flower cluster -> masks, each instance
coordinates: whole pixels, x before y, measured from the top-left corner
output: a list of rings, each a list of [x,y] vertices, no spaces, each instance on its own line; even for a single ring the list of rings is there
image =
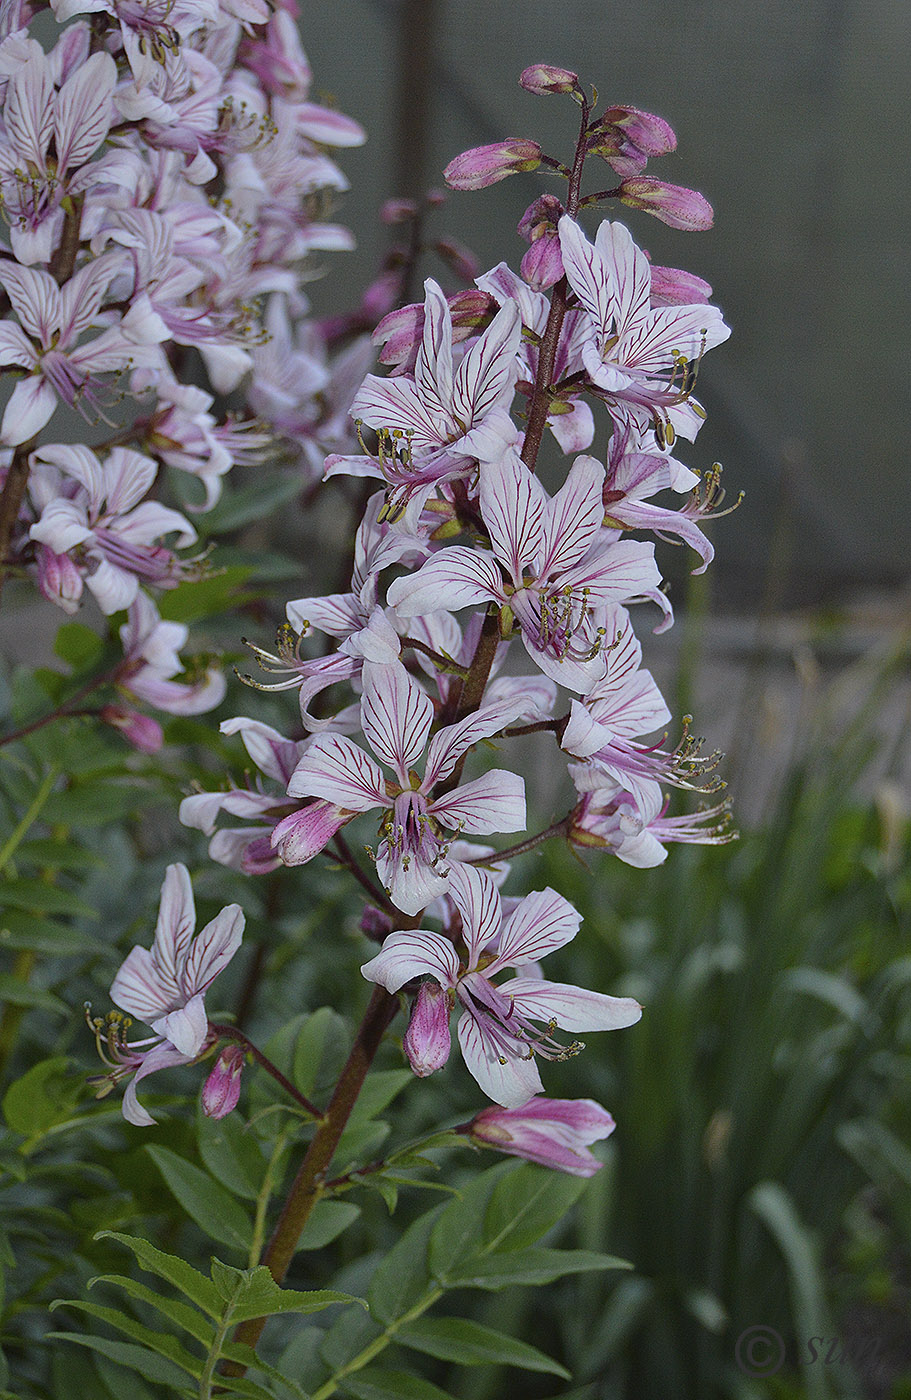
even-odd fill
[[[581,132],[572,169],[546,155],[536,142],[514,139],[462,154],[447,169],[450,184],[471,190],[540,165],[568,178],[567,198],[537,198],[518,226],[532,245],[518,275],[502,263],[450,298],[429,278],[423,303],[395,309],[373,335],[390,375],[367,374],[352,397],[361,452],[330,451],[324,473],[377,480],[358,533],[350,591],[291,600],[275,654],[253,647],[271,689],[298,689],[303,739],[240,716],[222,727],[240,733],[262,776],[255,785],[185,798],[181,819],[210,835],[212,857],[252,873],[306,862],[328,848],[372,894],[374,909],[362,927],[383,946],[361,969],[369,981],[413,999],[404,1052],[419,1077],[437,1071],[450,1057],[450,1011],[459,1006],[458,1038],[467,1067],[499,1108],[478,1117],[471,1135],[571,1171],[595,1170],[586,1144],[609,1133],[613,1121],[596,1105],[546,1105],[537,1062],[576,1053],[575,1033],[631,1025],[642,1013],[636,1001],[543,980],[538,963],[575,936],[581,917],[556,891],[543,889],[518,900],[498,893],[512,860],[550,836],[645,867],[662,861],[669,842],[727,840],[725,804],[691,815],[667,816],[667,788],[712,792],[716,755],[704,758],[685,727],[676,748],[660,737],[672,716],[642,659],[633,610],[657,608],[656,631],[673,623],[652,536],[692,548],[697,573],[713,558],[701,521],[720,500],[717,469],[704,481],[671,454],[677,439],[694,440],[705,415],[693,392],[701,358],[730,335],[701,278],[653,265],[621,222],[603,220],[591,240],[578,217],[585,206],[613,198],[682,227],[708,227],[712,214],[702,197],[642,175],[648,159],[674,149],[674,134],[660,118],[625,106],[594,116],[576,75],[540,64],[523,75],[523,87],[539,95],[566,93],[582,108]],[[526,832],[525,786],[508,750],[523,734],[551,733],[574,793],[564,818],[499,853],[474,839]],[[622,177],[618,188],[582,198],[581,169],[589,156],[607,162]],[[535,468],[547,431],[569,464],[557,491],[547,491]],[[350,822],[375,838],[366,871],[342,835]],[[348,701],[330,714],[324,692],[341,683]],[[255,818],[255,826],[220,825],[223,818]],[[596,451],[599,409],[608,446]],[[498,754],[492,766],[481,760],[493,740]],[[307,654],[313,633],[322,635],[318,653]]]
[[[257,461],[270,443],[327,419],[324,451],[355,441],[339,418],[370,361],[370,342],[363,336],[340,366],[327,367],[325,347],[300,289],[302,266],[314,251],[350,248],[349,231],[320,217],[329,196],[346,184],[326,150],[358,144],[364,135],[353,120],[310,100],[311,72],[298,35],[294,0],[268,5],[262,0],[51,0],[52,46],[47,51],[33,34],[33,6],[10,0],[0,30],[0,200],[6,236],[0,236],[0,362],[13,384],[0,418],[0,580],[10,568],[34,575],[42,594],[72,614],[88,588],[106,615],[131,609],[123,679],[140,695],[137,638],[156,636],[153,595],[202,569],[202,558],[184,555],[197,536],[184,512],[159,503],[165,466],[196,479],[185,490],[191,511],[213,507],[231,466]],[[188,689],[197,710],[219,703],[225,688],[210,674],[205,687],[173,685],[179,662],[166,673],[147,649],[142,661],[167,684],[144,696],[162,709],[186,713]],[[94,450],[53,440],[75,435],[66,410],[80,414],[97,443]],[[226,412],[228,393],[247,400],[239,415]]]

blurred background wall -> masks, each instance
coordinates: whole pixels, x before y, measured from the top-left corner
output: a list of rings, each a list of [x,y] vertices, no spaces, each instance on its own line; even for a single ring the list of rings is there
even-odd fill
[[[710,417],[696,444],[679,454],[697,470],[721,460],[730,496],[746,490],[744,507],[714,529],[713,607],[753,614],[763,598],[775,609],[865,602],[866,612],[892,620],[907,607],[909,568],[906,327],[911,323],[907,263],[909,186],[901,173],[906,157],[911,6],[904,0],[643,0],[628,6],[596,0],[338,0],[330,6],[303,3],[300,25],[319,87],[366,126],[370,140],[343,160],[353,188],[342,213],[358,234],[359,250],[313,291],[317,307],[337,297],[339,281],[367,281],[388,239],[374,212],[384,198],[441,183],[442,166],[462,149],[510,135],[532,136],[558,157],[572,149],[576,109],[568,99],[536,99],[517,87],[519,71],[534,60],[570,67],[599,89],[601,104],[628,103],[661,113],[679,134],[678,152],[649,166],[649,173],[702,190],[715,206],[716,226],[710,233],[684,234],[626,209],[622,216],[657,262],[689,268],[711,281],[734,337],[706,359],[698,390]],[[485,268],[504,258],[516,267],[525,247],[514,232],[517,219],[537,192],[560,187],[533,174],[476,193],[451,195],[439,224],[474,248]]]

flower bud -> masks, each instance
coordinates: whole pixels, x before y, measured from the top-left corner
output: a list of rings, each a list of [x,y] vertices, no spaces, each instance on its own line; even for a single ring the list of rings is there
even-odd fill
[[[422,983],[412,1006],[410,1021],[403,1040],[403,1047],[413,1072],[420,1077],[426,1077],[444,1066],[450,1054],[451,1040],[449,1027],[450,1001],[448,993],[436,983],[428,980]]]
[[[547,95],[571,92],[578,90],[579,79],[577,74],[561,68],[544,64],[537,64],[528,67],[523,71],[519,79],[520,85],[527,91],[535,95]]]
[[[609,1137],[615,1126],[612,1116],[593,1100],[560,1100],[537,1096],[521,1107],[510,1109],[495,1106],[484,1110],[468,1125],[467,1132],[472,1141],[550,1168],[585,1177],[593,1176],[603,1164],[587,1149],[590,1143]]]
[[[382,204],[379,215],[381,222],[389,226],[407,222],[415,218],[417,214],[417,205],[413,200],[402,198],[390,198]]]
[[[39,545],[36,552],[38,569],[38,586],[43,596],[56,604],[69,614],[73,614],[77,611],[83,590],[83,579],[77,567],[68,554],[58,554],[45,545]]]
[[[372,904],[365,904],[359,923],[359,928],[364,935],[380,943],[392,929],[392,921],[389,915]]]
[[[107,704],[99,711],[99,718],[105,723],[119,730],[130,744],[141,752],[150,754],[159,752],[163,744],[163,732],[160,724],[154,719],[139,712],[118,704]]]
[[[648,177],[638,177],[623,180],[618,191],[618,198],[627,206],[648,212],[671,227],[694,231],[705,231],[713,226],[713,211],[711,205],[699,192]]]
[[[240,1080],[245,1061],[245,1053],[239,1045],[229,1045],[219,1053],[214,1066],[205,1082],[202,1093],[202,1105],[204,1113],[211,1118],[220,1119],[228,1115],[237,1105],[240,1093]]]
[[[508,138],[499,142],[471,149],[454,158],[444,170],[444,178],[450,187],[459,190],[475,190],[489,186],[513,174],[536,169],[540,163],[542,152],[540,145],[533,141],[521,138]]]
[[[659,156],[673,152],[677,145],[676,135],[668,123],[658,116],[627,106],[618,106],[607,109],[598,125],[617,128],[622,131],[627,140],[637,147],[647,157]]]
[[[531,244],[521,261],[520,271],[523,278],[534,290],[543,291],[556,284],[564,273],[564,269],[559,236],[555,233],[548,233]]]
[[[652,265],[651,272],[651,306],[693,305],[699,303],[707,303],[712,293],[711,285],[696,275],[683,270]]]

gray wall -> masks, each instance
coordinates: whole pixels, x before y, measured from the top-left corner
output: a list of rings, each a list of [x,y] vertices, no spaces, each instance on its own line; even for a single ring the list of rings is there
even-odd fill
[[[771,553],[788,559],[776,585],[782,604],[835,598],[867,582],[885,584],[907,578],[908,294],[907,66],[911,13],[907,0],[653,0],[624,5],[583,0],[417,4],[412,0],[338,0],[331,6],[304,3],[301,28],[320,91],[328,92],[371,133],[367,147],[342,156],[353,187],[340,212],[358,233],[360,251],[314,292],[317,307],[370,273],[386,242],[373,211],[400,183],[395,148],[399,45],[417,10],[434,23],[426,165],[428,183],[439,183],[442,166],[461,149],[506,135],[531,136],[560,156],[573,145],[576,108],[566,99],[536,99],[517,88],[518,73],[531,61],[546,61],[573,68],[598,87],[602,104],[626,102],[662,113],[678,131],[679,149],[648,172],[701,189],[715,205],[716,227],[711,233],[686,235],[624,210],[634,235],[659,261],[688,267],[710,279],[735,336],[707,359],[699,381],[710,421],[684,459],[698,469],[722,460],[728,486],[747,490],[742,510],[717,526],[716,602],[751,607],[760,593]],[[474,247],[486,266],[504,257],[515,267],[524,249],[514,222],[539,189],[558,188],[531,177],[513,178],[483,192],[452,195],[439,224]]]

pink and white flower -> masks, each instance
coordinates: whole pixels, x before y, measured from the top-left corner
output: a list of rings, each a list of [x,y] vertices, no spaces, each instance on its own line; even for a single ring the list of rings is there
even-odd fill
[[[526,811],[523,779],[504,770],[494,770],[435,798],[434,789],[452,774],[463,754],[481,740],[493,736],[529,709],[528,698],[516,697],[485,705],[466,718],[429,736],[434,717],[434,703],[401,664],[364,663],[361,727],[374,754],[393,771],[394,779],[387,779],[379,763],[345,735],[324,734],[314,737],[287,786],[291,797],[321,799],[347,812],[345,820],[380,807],[384,812],[381,841],[376,856],[377,871],[395,906],[410,915],[418,912],[447,889],[451,872],[447,862],[449,844],[444,831],[481,835],[525,829]],[[419,778],[413,767],[427,748],[424,776]],[[272,837],[275,844],[282,837],[283,822]]]
[[[705,305],[652,307],[650,298],[651,274],[649,263],[623,224],[603,221],[593,244],[589,243],[578,224],[567,215],[559,221],[561,248],[567,279],[590,320],[581,356],[594,387],[601,390],[612,412],[616,404],[645,432],[651,424],[672,424],[673,433],[663,432],[670,441],[676,432],[692,441],[705,415],[690,396],[692,371],[704,352],[725,341],[731,335],[717,308]]]
[[[728,844],[738,834],[730,828],[730,804],[726,801],[687,815],[666,816],[668,803],[657,782],[640,782],[635,796],[618,784],[606,779],[587,765],[570,765],[570,773],[580,794],[580,800],[574,812],[568,840],[582,849],[610,850],[625,863],[638,868],[651,868],[664,862],[667,856],[666,846],[671,843],[700,844]]]
[[[584,693],[604,674],[607,631],[600,617],[606,605],[641,598],[653,599],[668,614],[652,545],[631,541],[601,541],[604,470],[591,456],[577,458],[562,488],[552,499],[513,450],[482,468],[480,492],[481,513],[491,541],[492,553],[459,546],[439,550],[413,575],[398,580],[388,589],[388,600],[402,617],[495,602],[518,623],[527,652],[546,675],[571,690]]]
[[[578,931],[582,918],[569,902],[550,888],[527,895],[505,921],[499,893],[491,876],[467,864],[453,868],[449,892],[461,918],[461,935],[467,951],[463,962],[450,940],[433,931],[395,932],[388,937],[379,953],[361,968],[363,975],[393,993],[415,978],[430,977],[463,1007],[457,1034],[466,1065],[485,1093],[502,1106],[516,1109],[543,1088],[535,1058],[562,1059],[582,1048],[578,1043],[564,1047],[553,1037],[559,1028],[570,1033],[626,1027],[640,1020],[642,1008],[633,998],[618,998],[533,976],[521,976],[497,985],[491,979],[504,970],[535,962],[568,943]],[[542,1022],[546,1028],[540,1031],[533,1023]]]
[[[240,947],[245,918],[239,905],[228,905],[194,937],[196,918],[192,889],[186,867],[179,863],[168,867],[162,887],[160,908],[152,949],[135,947],[122,964],[111,987],[111,998],[119,1008],[150,1026],[155,1035],[139,1042],[109,1039],[106,1043],[114,1058],[113,1074],[105,1077],[112,1083],[133,1073],[123,1099],[124,1118],[141,1127],[156,1122],[137,1100],[137,1085],[157,1069],[193,1062],[205,1048],[209,1028],[203,999],[207,989]]]
[[[226,693],[226,680],[218,668],[210,665],[197,677],[184,683],[173,679],[185,670],[178,654],[188,639],[188,630],[184,625],[162,620],[152,600],[140,590],[129,609],[127,622],[119,629],[125,655],[117,671],[116,684],[127,693],[169,713],[181,715],[193,715],[207,712],[220,704]]]
[[[412,493],[423,487],[425,497],[434,483],[469,471],[479,462],[496,457],[517,434],[508,413],[518,372],[521,320],[515,303],[505,304],[455,368],[452,319],[446,298],[437,283],[430,279],[425,282],[426,294],[422,342],[416,360],[414,377],[402,375],[382,379],[369,374],[351,403],[351,415],[379,432],[385,448],[378,461],[370,457],[329,457],[326,476],[339,472],[384,478],[390,486],[390,510],[400,515]]]
[[[45,496],[57,489],[30,530],[30,537],[59,555],[69,554],[105,613],[110,614],[131,606],[142,582],[164,589],[179,584],[184,568],[172,550],[160,544],[161,537],[176,533],[178,547],[194,543],[197,533],[183,515],[156,502],[142,500],[155,480],[158,465],[151,458],[124,448],[114,447],[103,464],[86,446],[58,444],[39,448],[34,455],[32,494],[41,486]],[[34,481],[44,473],[43,483]]]

